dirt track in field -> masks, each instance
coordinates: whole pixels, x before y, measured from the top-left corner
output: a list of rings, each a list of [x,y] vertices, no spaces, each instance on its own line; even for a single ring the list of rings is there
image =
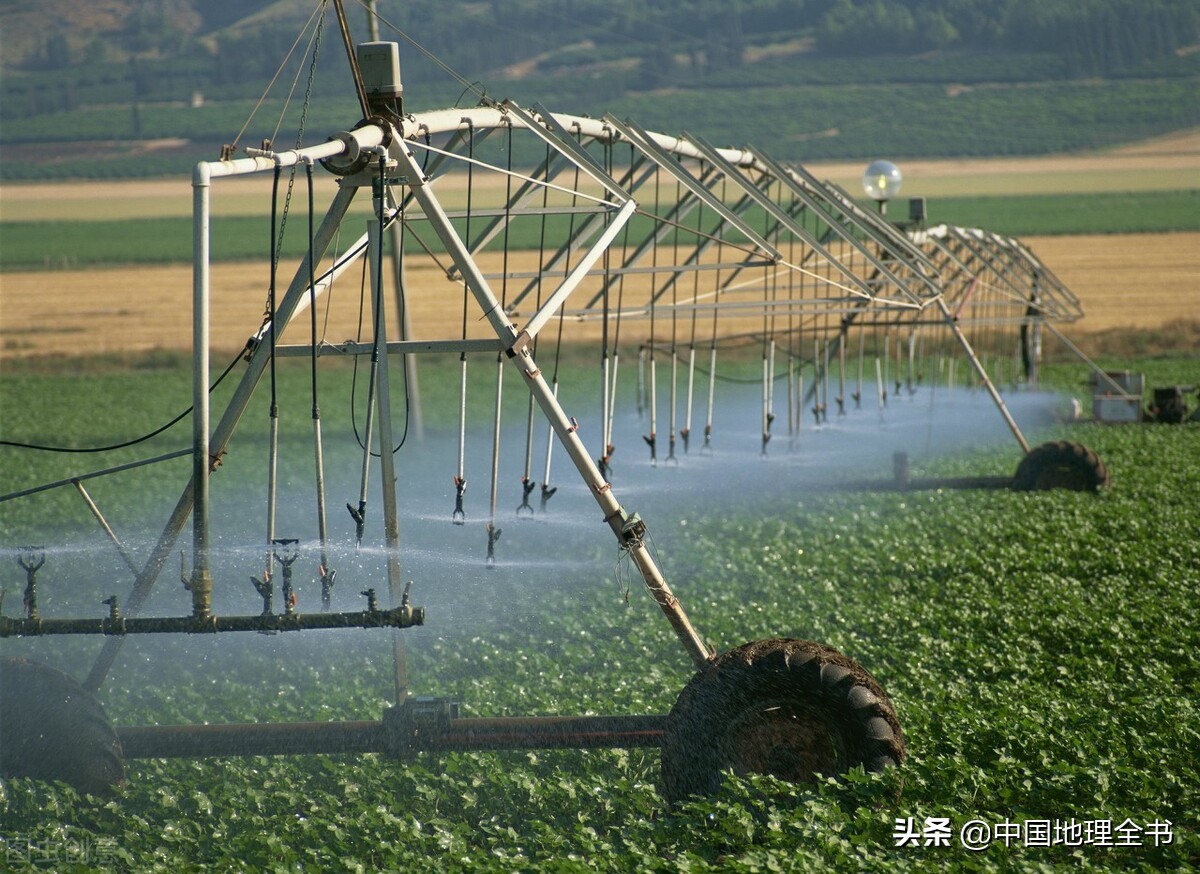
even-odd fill
[[[155,267],[6,273],[0,280],[0,358],[52,354],[69,355],[191,349],[191,265]],[[1037,255],[1080,298],[1086,317],[1067,331],[1074,337],[1115,328],[1160,328],[1181,320],[1200,320],[1200,233],[1106,236],[1065,236],[1026,239]],[[224,263],[214,265],[212,279],[212,346],[222,352],[239,349],[262,321],[267,285],[264,264]],[[408,281],[415,338],[458,337],[461,329],[462,288],[431,269],[411,273]],[[358,275],[335,286],[327,324],[325,306],[318,306],[323,337],[334,344],[358,335]],[[649,333],[645,321],[625,327],[627,342],[638,342]],[[309,321],[306,314],[291,333],[297,343],[308,339]],[[486,326],[471,317],[469,336],[488,337]],[[588,337],[599,329],[587,326]],[[573,325],[567,332],[579,336]]]

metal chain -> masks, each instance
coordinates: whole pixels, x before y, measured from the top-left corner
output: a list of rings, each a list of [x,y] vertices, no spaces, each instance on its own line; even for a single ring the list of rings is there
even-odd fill
[[[299,150],[302,147],[308,113],[311,105],[311,99],[317,62],[319,57],[326,15],[323,9],[317,25],[300,118],[296,136],[295,149]],[[278,228],[273,269],[277,268],[282,253],[283,239],[293,193],[297,170],[294,164],[290,169],[284,204]],[[259,332],[271,321],[270,304],[269,300],[264,308],[264,315]]]
[[[324,25],[326,17],[323,12],[318,22],[309,69],[295,145],[295,149],[299,150],[302,146],[308,113],[311,105],[311,99],[316,67],[319,57]],[[282,247],[282,242],[297,171],[297,166],[293,165],[290,171],[289,180],[282,214],[276,253],[278,259]]]

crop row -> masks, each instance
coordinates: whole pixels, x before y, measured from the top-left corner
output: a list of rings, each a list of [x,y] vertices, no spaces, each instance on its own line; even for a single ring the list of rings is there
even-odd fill
[[[896,847],[896,819],[947,817],[956,829],[970,821],[1100,820],[1174,823],[1173,842],[1126,847],[993,845],[982,860],[1001,869],[1063,864],[1090,870],[1181,868],[1200,851],[1194,827],[1200,804],[1194,773],[1200,642],[1192,615],[1200,556],[1197,546],[1200,430],[1195,427],[1057,427],[1038,435],[1082,440],[1101,452],[1115,478],[1107,494],[930,491],[918,494],[760,492],[686,501],[650,520],[663,563],[699,627],[723,646],[780,633],[825,641],[862,661],[889,689],[903,721],[912,757],[900,772],[799,788],[764,779],[729,779],[721,795],[667,810],[656,797],[657,756],[645,751],[449,754],[400,762],[374,757],[131,762],[129,789],[108,804],[80,797],[69,788],[12,780],[0,795],[5,836],[38,842],[103,841],[120,865],[137,870],[309,868],[359,870],[465,867],[578,870],[890,868],[924,863],[973,870],[982,861],[957,846]],[[447,561],[438,576],[417,580],[420,598],[462,597],[437,613],[436,628],[411,636],[410,665],[420,692],[459,696],[470,715],[665,711],[687,678],[687,665],[650,600],[635,590],[627,607],[605,551],[554,556],[571,567],[475,570]],[[115,722],[377,718],[389,691],[385,640],[350,631],[331,639],[178,640],[166,650],[131,640],[103,697]],[[60,390],[74,409],[51,409],[58,440],[89,441],[122,435],[122,421],[154,422],[186,388],[186,374],[168,368],[100,377],[8,375],[2,388],[7,432],[13,411]],[[956,457],[921,461],[921,473],[1010,472],[1014,452],[992,447]],[[3,653],[31,655],[71,669],[95,650],[89,642],[5,642]],[[155,518],[166,511],[160,488],[149,478],[103,505]],[[1188,378],[1195,361],[1148,363],[1158,381]],[[1072,391],[1085,377],[1074,365],[1048,375]],[[108,592],[107,584],[76,570],[81,590]],[[461,627],[445,617],[456,609],[470,612]],[[263,447],[239,442],[239,456]],[[119,393],[129,417],[110,403]],[[22,436],[50,437],[24,425]]]
[[[1196,75],[1175,78],[977,85],[964,88],[935,84],[769,84],[760,87],[635,93],[606,97],[600,89],[569,81],[529,91],[530,85],[518,82],[507,95],[528,106],[537,101],[553,109],[595,115],[610,112],[667,132],[690,130],[720,145],[754,143],[782,160],[1017,155],[1102,148],[1197,125]],[[189,149],[169,159],[155,157],[76,161],[7,160],[0,171],[5,179],[185,175],[196,161],[215,157],[222,142],[230,142],[251,113],[253,101],[232,101],[199,107],[147,104],[137,108],[104,106],[30,118],[6,125],[3,144],[61,144],[86,141],[133,141],[178,138],[192,141]],[[281,133],[276,134],[282,104],[266,102],[240,142],[255,145],[265,136],[290,144],[300,119],[294,106],[288,113]],[[339,130],[354,122],[353,107],[343,99],[315,98],[304,125],[309,134]],[[412,110],[441,104],[442,94],[436,100],[411,104]]]

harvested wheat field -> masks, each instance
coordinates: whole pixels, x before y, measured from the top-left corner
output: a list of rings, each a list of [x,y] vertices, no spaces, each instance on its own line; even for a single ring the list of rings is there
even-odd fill
[[[0,358],[54,354],[93,354],[191,348],[191,266],[187,264],[58,271],[10,272],[0,275]],[[1157,329],[1183,321],[1200,322],[1200,232],[1027,238],[1035,253],[1081,300],[1086,317],[1067,330],[1078,340],[1113,329]],[[905,161],[905,194],[948,196],[992,193],[1161,190],[1193,187],[1200,164],[1200,131],[1193,129],[1103,153],[1022,158],[923,161]],[[75,182],[5,185],[0,191],[3,221],[182,216],[191,212],[191,193],[187,179],[118,182]],[[257,263],[214,263],[212,270],[212,346],[220,352],[239,349],[262,322],[267,288],[266,258]],[[413,269],[408,276],[414,338],[458,337],[461,330],[462,288],[435,269]],[[321,335],[332,344],[358,336],[359,273],[352,269],[334,290],[332,307],[320,303]],[[216,215],[260,214],[271,185],[263,178],[226,180],[213,206]],[[811,165],[812,172],[855,189],[862,167],[857,163]],[[451,206],[462,205],[464,180],[449,176],[440,182],[442,198]],[[640,342],[650,331],[641,321],[623,328],[622,342]],[[510,270],[527,271],[537,268],[531,252],[510,255]],[[306,315],[284,341],[301,342],[309,336]],[[598,324],[568,326],[570,336],[598,336]],[[468,336],[488,337],[486,324],[471,320]],[[500,271],[498,256],[484,256],[485,271]],[[322,176],[317,183],[322,197],[332,189],[333,180]],[[747,331],[761,324],[746,319]]]
[[[1032,237],[1024,239],[1039,257],[1082,301],[1085,317],[1070,330],[1072,334],[1094,333],[1119,328],[1154,329],[1182,321],[1200,321],[1200,233],[1176,233],[1172,234],[1138,234],[1107,236],[1070,236]]]
[[[128,352],[191,348],[191,265],[49,272],[16,272],[3,275],[3,301],[0,313],[0,357]],[[1200,321],[1200,233],[1107,236],[1062,236],[1027,239],[1034,251],[1081,300],[1086,317],[1068,330],[1076,338],[1114,328],[1156,329],[1181,321]],[[217,263],[212,274],[212,345],[221,352],[240,348],[262,322],[267,286],[264,263]],[[461,328],[462,287],[434,269],[414,269],[408,277],[413,335],[419,339],[459,336]],[[319,331],[332,344],[358,336],[359,279],[356,275],[335,286],[331,306],[319,305]],[[302,316],[290,333],[294,343],[308,340],[308,316]],[[628,326],[626,337],[635,342],[646,336],[649,326],[641,322]],[[599,325],[571,326],[570,336],[597,336]],[[469,336],[488,337],[487,326],[470,317]],[[530,265],[512,264],[511,269],[529,269]],[[499,269],[485,259],[485,269]]]

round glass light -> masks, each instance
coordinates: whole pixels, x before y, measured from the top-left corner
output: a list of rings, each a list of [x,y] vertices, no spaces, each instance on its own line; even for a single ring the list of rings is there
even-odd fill
[[[873,162],[867,167],[862,180],[864,191],[871,199],[882,202],[894,198],[900,191],[902,184],[902,174],[896,165],[888,161],[878,160]]]

